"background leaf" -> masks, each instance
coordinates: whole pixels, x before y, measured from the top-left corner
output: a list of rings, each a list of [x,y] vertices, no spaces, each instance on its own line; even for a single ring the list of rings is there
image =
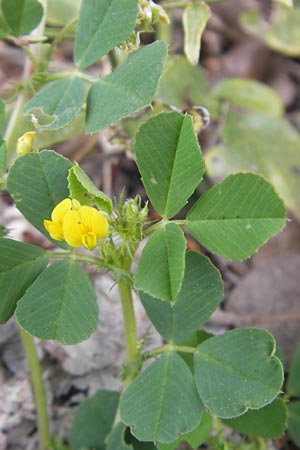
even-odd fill
[[[66,24],[79,16],[79,13],[81,0],[48,0],[47,7],[47,24],[58,26],[62,26],[66,25]]]
[[[91,397],[81,402],[76,412],[69,436],[69,440],[72,450],[78,450],[84,448],[92,448],[96,450],[102,450],[106,449],[105,441],[107,436],[112,428],[119,401],[119,393],[113,391],[99,390]]]
[[[49,130],[56,130],[68,125],[75,116],[79,113],[85,98],[85,89],[82,81],[79,77],[67,78],[66,77],[47,84],[26,104],[23,111],[25,115],[34,115],[35,126],[42,129]]]
[[[179,226],[173,223],[169,223],[154,232],[146,244],[139,260],[134,283],[136,289],[144,291],[153,296],[163,300],[173,301],[176,297],[181,286],[184,273],[185,259],[186,241],[183,232]]]
[[[225,424],[239,432],[252,436],[260,436],[266,439],[274,439],[280,437],[285,431],[287,419],[287,409],[285,404],[282,399],[278,398],[275,401],[261,409],[249,411],[237,418],[224,420]]]
[[[300,189],[299,173],[300,169],[299,159],[300,145],[300,135],[292,125],[284,119],[273,118],[258,114],[246,114],[242,115],[228,114],[222,132],[223,145],[210,149],[206,155],[206,163],[208,174],[212,177],[223,177],[240,170],[248,170],[258,172],[267,178],[274,186],[285,202],[287,207],[300,219],[300,198],[298,194]]]
[[[5,170],[6,162],[6,148],[5,141],[3,141],[0,137],[0,174]]]
[[[53,151],[44,150],[38,153],[30,153],[18,158],[10,169],[7,182],[7,187],[15,202],[17,207],[29,222],[30,222],[43,234],[50,239],[49,235],[43,225],[43,219],[50,219],[52,211],[57,204],[65,198],[69,197],[69,191],[67,185],[68,170],[72,167],[72,163],[65,158]],[[57,245],[66,248],[66,246],[63,242],[53,241]]]
[[[0,238],[0,319],[0,323],[5,323],[13,314],[18,300],[23,296],[27,289],[33,282],[36,278],[46,267],[48,259],[45,255],[45,251],[42,249],[33,245],[23,243],[4,238]]]
[[[90,178],[87,175],[80,167],[78,164],[74,164],[69,171],[68,180],[68,188],[69,188],[71,197],[76,199],[83,205],[95,205],[101,210],[111,214],[113,209],[112,202],[110,198],[97,188]]]
[[[176,343],[182,343],[182,341],[189,337],[205,323],[216,308],[222,297],[223,291],[223,284],[219,272],[213,265],[208,258],[194,251],[189,251],[186,255],[186,267],[181,289],[175,301],[174,305],[161,301],[142,292],[138,292],[142,302],[151,321],[162,336],[168,340],[172,340]]]
[[[193,128],[192,118],[188,115],[184,116],[176,112],[158,114],[141,126],[134,145],[137,163],[147,195],[156,211],[164,218],[172,217],[181,210],[200,182],[204,172],[204,164],[199,146]]]
[[[287,382],[287,389],[290,395],[296,396],[300,397],[300,344],[298,344],[298,345],[295,352],[289,372]]]
[[[74,57],[76,65],[81,68],[85,68],[93,63],[102,56],[127,39],[134,28],[137,16],[137,0],[109,0],[105,1],[93,0],[83,0],[81,6],[79,17],[79,21],[75,39]]]
[[[107,438],[107,445],[106,450],[126,450],[131,449],[135,448],[133,446],[128,444],[125,440],[125,433],[127,429],[127,428],[123,423],[119,422],[112,430],[109,434]]]
[[[227,100],[234,105],[259,113],[265,114],[272,117],[280,117],[283,113],[283,104],[280,98],[273,89],[255,80],[243,78],[235,78],[231,77],[231,78],[224,79],[214,86],[212,93],[218,100]]]
[[[158,450],[173,450],[177,448],[180,443],[184,441],[189,443],[192,448],[196,450],[203,444],[207,441],[211,433],[213,425],[213,420],[212,416],[205,412],[202,414],[202,419],[199,425],[191,432],[181,436],[177,440],[170,444],[162,444],[158,443]]]
[[[201,38],[202,34],[211,15],[209,6],[203,2],[199,1],[186,7],[183,13],[182,22],[183,20],[184,38],[184,52],[191,64],[196,65],[199,61],[201,42]]]
[[[19,323],[28,333],[43,340],[56,340],[64,344],[73,344],[81,342],[89,337],[96,329],[98,322],[98,316],[99,312],[95,295],[91,282],[84,270],[77,264],[72,261],[62,260],[51,265],[39,276],[26,292],[19,302],[16,311],[16,316]]]
[[[250,328],[232,330],[222,335],[213,337],[200,344],[194,356],[195,381],[200,396],[205,406],[214,414],[222,418],[231,418],[240,416],[250,409],[259,409],[272,402],[280,392],[283,381],[283,368],[278,358],[274,356],[275,348],[275,341],[271,334],[262,329]]]
[[[271,185],[263,178],[257,175],[249,173],[239,173],[230,176],[212,188],[201,197],[187,214],[187,227],[190,233],[202,244],[210,250],[230,259],[243,259],[248,257],[252,254],[270,237],[277,232],[283,229],[285,222],[285,207]]]
[[[37,27],[41,20],[43,15],[43,7],[41,3],[37,0],[3,0],[1,1],[3,15],[7,23],[13,34],[18,37],[23,36],[28,34]]]
[[[297,446],[300,446],[300,401],[292,401],[287,405],[288,411],[288,430],[290,435]]]
[[[165,43],[161,41],[155,41],[155,42],[142,48],[130,54],[124,64],[113,72],[94,84],[89,92],[87,103],[87,114],[86,121],[87,133],[95,133],[125,117],[134,113],[149,105],[154,97],[158,83],[167,55],[167,47]]]
[[[121,418],[124,423],[131,427],[131,431],[139,440],[146,441],[158,441],[164,443],[168,443],[174,441],[180,434],[184,434],[192,430],[198,425],[201,420],[202,410],[202,404],[196,393],[191,373],[181,357],[175,353],[169,353],[163,355],[148,367],[132,382],[121,396],[120,409]]]

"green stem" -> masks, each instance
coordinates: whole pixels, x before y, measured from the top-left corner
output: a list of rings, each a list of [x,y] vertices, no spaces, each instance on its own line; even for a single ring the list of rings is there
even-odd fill
[[[176,345],[171,343],[164,345],[143,353],[142,356],[143,360],[146,360],[156,356],[164,353],[168,353],[173,351],[187,353],[195,353],[196,349],[193,347]]]
[[[32,337],[20,328],[20,333],[28,364],[30,372],[32,388],[35,404],[37,416],[37,423],[39,439],[39,450],[45,450],[49,449],[49,435],[48,420],[46,399],[45,394],[41,368],[34,343]]]
[[[118,284],[119,290],[122,306],[124,326],[125,335],[126,351],[126,365],[130,366],[129,365],[134,362],[138,355],[138,346],[136,324],[133,302],[132,295],[131,285],[129,281],[123,278],[121,278]],[[124,381],[124,388],[128,385],[137,374],[130,372]]]
[[[77,70],[67,70],[69,71],[64,71],[53,74],[48,76],[47,79],[48,82],[51,81],[67,77],[78,77],[90,83],[93,83],[99,81],[99,77],[94,77]]]

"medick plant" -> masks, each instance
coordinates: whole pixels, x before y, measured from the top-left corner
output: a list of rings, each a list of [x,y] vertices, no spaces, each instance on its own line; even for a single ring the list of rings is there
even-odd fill
[[[31,47],[24,47],[35,69],[29,80],[22,84],[17,113],[29,114],[38,130],[38,135],[32,130],[18,134],[15,110],[11,115],[5,144],[1,146],[3,181],[23,216],[57,246],[61,251],[46,251],[38,246],[17,242],[3,235],[0,239],[0,320],[3,324],[14,314],[19,326],[31,373],[36,406],[41,450],[60,448],[50,436],[40,367],[32,339],[56,340],[65,345],[76,344],[88,339],[97,328],[99,311],[93,286],[80,262],[108,271],[119,288],[124,324],[126,358],[122,368],[123,389],[121,393],[101,390],[80,405],[71,430],[69,442],[72,449],[104,449],[111,450],[144,449],[174,450],[181,441],[188,441],[193,448],[208,440],[214,426],[217,433],[212,442],[224,442],[221,423],[250,435],[272,438],[282,434],[286,421],[286,406],[280,395],[283,382],[283,368],[276,354],[275,341],[268,331],[254,328],[234,329],[216,337],[201,329],[222,300],[223,284],[219,271],[203,253],[187,251],[186,232],[207,249],[229,259],[242,260],[249,257],[271,236],[284,229],[286,212],[282,201],[268,181],[259,175],[248,173],[235,173],[208,190],[190,208],[188,201],[203,178],[205,165],[194,129],[192,116],[175,111],[162,112],[145,121],[136,134],[133,145],[138,169],[149,200],[160,219],[149,223],[147,204],[142,205],[140,198],[112,200],[97,188],[80,166],[52,150],[35,148],[34,142],[48,132],[61,133],[61,129],[80,119],[85,124],[87,133],[95,133],[150,104],[153,98],[167,57],[167,45],[161,40],[137,49],[139,32],[149,29],[156,20],[168,21],[164,9],[151,2],[132,0],[99,1],[83,0],[75,36],[75,62],[78,68],[72,73],[47,74],[47,68],[55,46],[74,25],[67,24],[50,44],[39,44],[42,50],[38,59],[31,52]],[[137,336],[132,292],[137,294],[150,320],[163,339],[164,344],[146,351]],[[24,29],[27,9],[36,7],[35,17],[25,34],[37,26],[43,14],[38,0],[18,1],[24,5],[24,15],[11,16],[11,2],[2,0],[2,10],[8,36],[20,36],[16,30]],[[98,80],[82,71],[122,42],[122,50],[131,51],[126,60],[111,73]],[[139,259],[136,271],[132,273],[132,264],[139,246],[145,238],[146,243]],[[190,2],[191,7],[208,9],[206,3]],[[29,100],[29,90],[38,88],[43,87]]]

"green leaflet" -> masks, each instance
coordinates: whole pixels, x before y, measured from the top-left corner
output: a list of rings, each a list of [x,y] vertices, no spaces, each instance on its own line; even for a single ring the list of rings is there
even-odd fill
[[[108,75],[104,77],[93,85],[89,92],[87,103],[86,128],[87,133],[94,133],[99,131],[123,118],[128,116],[142,109],[150,104],[155,94],[157,87],[167,55],[167,47],[165,43],[161,41],[155,41],[155,42],[140,49],[130,54],[124,64]]]
[[[123,393],[121,397],[120,408],[121,419],[127,425],[131,427],[132,434],[142,441],[151,441],[165,443],[169,443],[175,440],[180,434],[184,434],[192,430],[200,423],[202,414],[202,404],[196,392],[191,372],[178,354],[174,353],[169,353],[163,355],[148,367],[136,378],[133,381]]]
[[[55,340],[67,345],[81,342],[89,337],[96,329],[98,322],[98,308],[94,290],[90,280],[84,270],[77,264],[72,261],[62,260],[51,265],[42,273],[28,289],[25,294],[18,303],[16,311],[16,317],[21,327],[23,328],[30,334],[44,340]]]
[[[37,277],[46,267],[48,259],[45,255],[45,251],[42,249],[33,245],[23,243],[1,237],[0,240],[0,323],[4,323],[13,315],[17,302],[25,293]]]
[[[109,0],[105,1],[93,0],[83,0],[81,6],[78,25],[75,38],[74,58],[76,65],[81,68],[85,68],[93,63],[102,56],[127,39],[134,28],[138,11],[137,6],[137,0]]]
[[[81,79],[77,77],[69,78],[65,78],[50,82],[43,87],[25,106],[23,111],[25,115],[30,115],[35,117],[35,126],[45,130],[57,130],[69,124],[79,113],[85,99],[85,90],[84,85]]]
[[[280,392],[283,381],[283,370],[280,360],[274,355],[275,349],[275,341],[271,334],[264,330],[253,328],[245,328],[233,330],[206,340],[199,345],[194,355],[194,367],[195,381],[198,392],[205,406],[214,414],[222,418],[232,418],[240,416],[250,409],[259,409],[271,403]]]
[[[186,240],[182,231],[179,226],[173,223],[170,223],[160,229],[156,230],[150,238],[143,250],[142,254],[139,260],[137,271],[135,277],[135,288],[144,291],[153,296],[164,300],[173,301],[176,297],[181,286],[184,273],[185,260]]]
[[[147,194],[155,210],[164,218],[171,218],[182,209],[200,182],[204,172],[204,164],[199,146],[193,129],[192,118],[188,115],[184,116],[175,111],[170,113],[162,113],[152,118],[140,127],[134,146],[136,155],[137,163]]]
[[[172,340],[176,343],[181,343],[195,332],[205,323],[216,308],[222,297],[223,291],[223,284],[219,272],[212,264],[208,258],[194,251],[188,251],[186,255],[185,272],[181,288],[172,306],[169,302],[163,302],[143,292],[139,292],[140,298],[152,323],[163,337],[168,340]]]
[[[28,34],[37,27],[41,20],[43,15],[43,7],[41,3],[37,0],[2,0],[1,4],[2,8],[3,15],[13,35],[18,37],[23,36]]]
[[[119,401],[119,393],[114,391],[98,390],[93,396],[81,402],[75,414],[69,436],[69,441],[73,450],[85,448],[92,448],[98,450],[102,450],[106,449],[105,441],[112,428]],[[113,450],[120,450],[116,448]]]
[[[59,202],[70,195],[67,185],[68,170],[72,167],[72,162],[53,151],[48,150],[44,150],[38,153],[30,153],[16,159],[9,172],[7,183],[7,187],[15,202],[17,207],[29,222],[30,222],[42,233],[50,239],[48,233],[44,227],[43,223],[44,219],[50,219],[52,211]],[[66,246],[63,242],[53,241],[59,246],[66,248]]]
[[[272,187],[263,177],[250,173],[238,173],[228,177],[222,182],[213,187],[200,198],[187,214],[187,227],[189,231],[197,240],[211,251],[218,253],[229,259],[243,259],[248,257],[252,254],[271,236],[284,228],[286,211],[283,203]]]

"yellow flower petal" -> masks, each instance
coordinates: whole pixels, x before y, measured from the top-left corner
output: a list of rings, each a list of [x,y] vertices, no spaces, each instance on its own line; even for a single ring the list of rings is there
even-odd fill
[[[35,137],[36,133],[35,131],[30,131],[28,132],[27,132],[20,137],[18,138],[17,145],[17,152],[19,156],[21,156],[32,151],[32,144]]]
[[[50,221],[48,220],[44,220],[44,226],[52,238],[56,240],[63,241],[64,239],[62,224],[55,222]]]
[[[62,224],[65,214],[72,209],[72,201],[70,198],[66,198],[56,205],[56,206],[53,210],[51,216],[51,218],[53,222],[57,222]]]
[[[82,237],[85,232],[80,215],[78,211],[71,210],[65,214],[63,221],[63,233],[65,241],[72,247],[80,247],[82,244]]]
[[[94,232],[98,239],[106,237],[108,233],[108,222],[105,216],[98,211],[94,208],[87,206],[83,206],[79,209],[79,213],[82,220],[83,226],[86,232]]]
[[[83,234],[82,238],[82,242],[85,247],[90,250],[92,250],[96,247],[97,243],[97,238],[96,234],[92,232],[88,232],[88,233]]]

